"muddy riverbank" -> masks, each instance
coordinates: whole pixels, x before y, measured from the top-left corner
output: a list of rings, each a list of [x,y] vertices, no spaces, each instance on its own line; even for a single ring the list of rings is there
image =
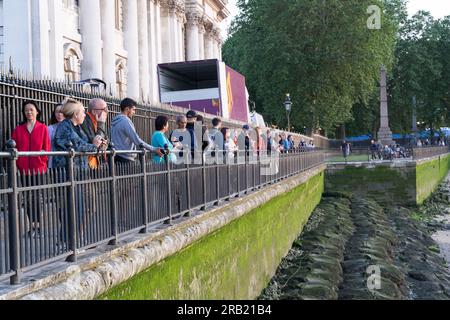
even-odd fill
[[[323,200],[311,217],[303,233],[296,241],[288,256],[283,260],[276,274],[259,299],[267,300],[292,299],[392,299],[400,300],[425,299],[450,299],[450,272],[444,256],[450,253],[446,248],[450,249],[450,220],[448,211],[450,196],[450,186],[447,180],[422,208],[409,208],[398,206],[382,207],[375,200],[356,198],[344,193],[326,194]]]

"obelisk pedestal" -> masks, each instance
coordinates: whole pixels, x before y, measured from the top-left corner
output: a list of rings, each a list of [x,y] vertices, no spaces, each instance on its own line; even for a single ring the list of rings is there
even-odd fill
[[[378,140],[380,144],[385,145],[390,145],[396,143],[392,139],[392,132],[389,126],[388,107],[387,90],[386,71],[384,66],[382,66],[381,70],[380,93],[380,128],[378,132]]]

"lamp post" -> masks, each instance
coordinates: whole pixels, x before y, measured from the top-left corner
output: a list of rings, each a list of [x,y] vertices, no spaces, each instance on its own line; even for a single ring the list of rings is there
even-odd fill
[[[286,98],[284,104],[286,110],[288,125],[288,130],[286,131],[290,132],[290,114],[292,106],[292,102],[290,98],[290,93],[286,94]]]

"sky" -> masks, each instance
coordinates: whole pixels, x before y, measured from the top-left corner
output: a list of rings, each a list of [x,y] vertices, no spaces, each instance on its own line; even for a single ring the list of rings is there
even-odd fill
[[[447,15],[450,15],[450,0],[409,0],[408,9],[410,16],[420,10],[425,10],[430,12],[436,18],[441,18]],[[226,31],[234,16],[238,14],[238,10],[236,6],[236,0],[228,0],[228,8],[231,13],[230,17],[226,20],[224,22],[222,26],[223,34],[223,38],[226,39],[227,35],[227,31]]]

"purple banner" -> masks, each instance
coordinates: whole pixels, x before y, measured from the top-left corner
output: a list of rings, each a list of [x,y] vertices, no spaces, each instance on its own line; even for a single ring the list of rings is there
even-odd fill
[[[188,101],[182,102],[174,102],[173,105],[174,105],[188,109],[190,108],[191,109],[200,112],[205,112],[205,113],[217,116],[221,116],[222,115],[220,106],[220,102],[219,99],[209,99],[205,100]]]
[[[246,92],[245,77],[240,74],[234,70],[226,66],[226,84],[228,99],[228,107],[229,115],[231,119],[240,121],[244,122],[248,122],[248,109]]]

